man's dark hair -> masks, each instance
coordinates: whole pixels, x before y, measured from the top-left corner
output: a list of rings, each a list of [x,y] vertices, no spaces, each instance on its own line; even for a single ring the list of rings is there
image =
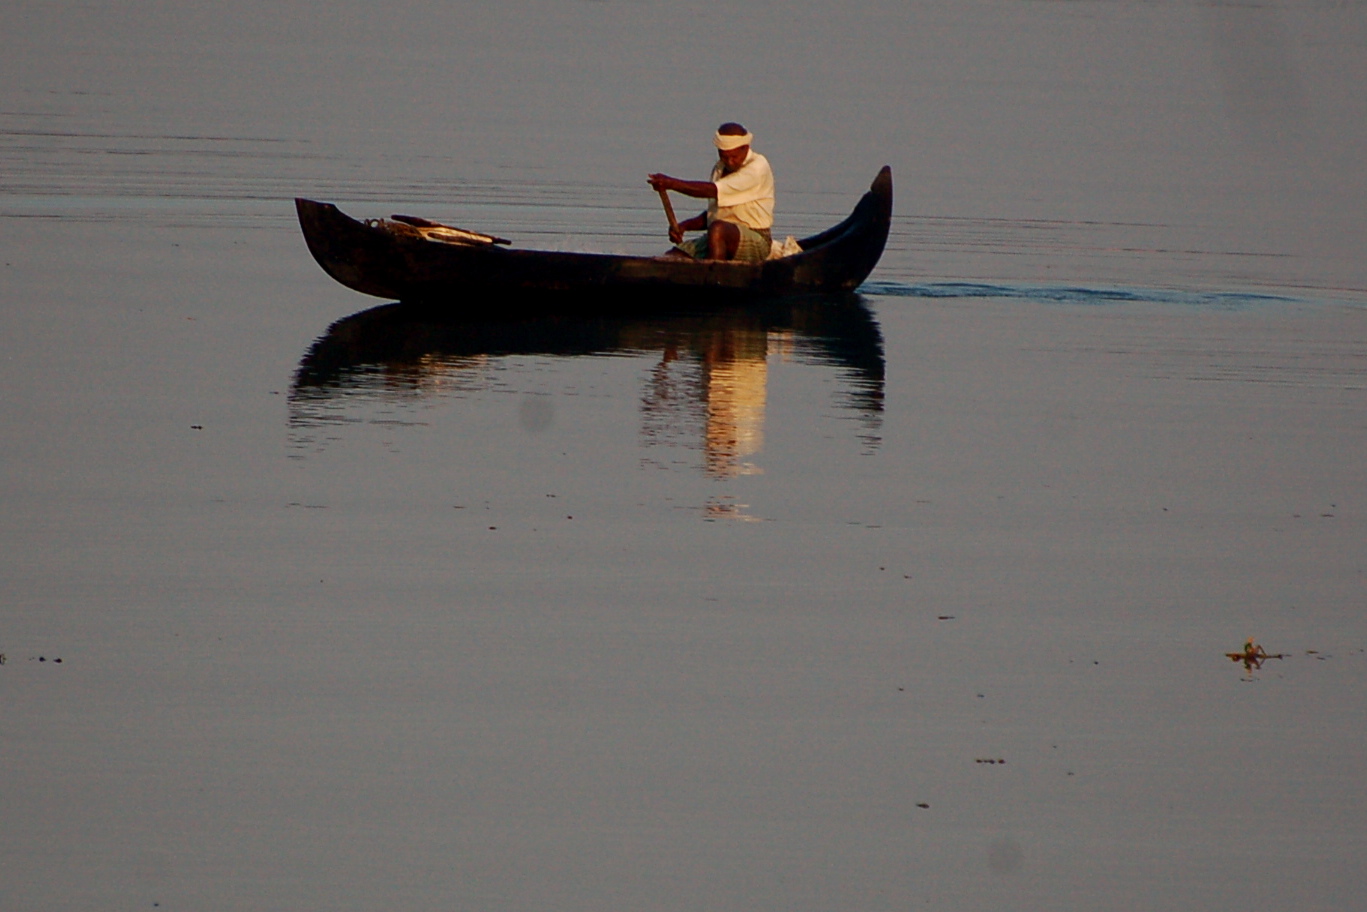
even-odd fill
[[[717,132],[722,135],[743,136],[748,132],[742,125],[734,122],[723,123],[718,129]]]

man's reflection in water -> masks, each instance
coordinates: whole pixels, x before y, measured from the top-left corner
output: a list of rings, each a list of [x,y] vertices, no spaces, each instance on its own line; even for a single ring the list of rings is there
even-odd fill
[[[763,448],[768,375],[768,356],[771,350],[783,353],[792,350],[791,334],[750,328],[719,327],[684,340],[674,340],[665,346],[642,401],[644,443],[696,446],[693,441],[701,437],[706,474],[723,479],[764,472],[752,460]]]
[[[747,460],[761,451],[763,443],[767,379],[767,333],[743,330],[736,333],[719,333],[712,337],[703,358],[707,414],[704,444],[706,470],[711,476],[729,477],[744,474],[757,474],[763,471]]]

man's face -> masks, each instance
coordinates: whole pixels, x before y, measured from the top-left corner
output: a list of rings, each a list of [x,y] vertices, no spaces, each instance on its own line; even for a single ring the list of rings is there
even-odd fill
[[[749,145],[745,145],[729,150],[718,150],[719,157],[723,165],[723,169],[725,173],[732,173],[742,166],[750,149]]]

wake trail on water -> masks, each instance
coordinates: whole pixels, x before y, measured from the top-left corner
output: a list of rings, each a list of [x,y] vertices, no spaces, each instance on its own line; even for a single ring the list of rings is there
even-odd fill
[[[1317,303],[1312,299],[1262,293],[1191,291],[1163,289],[1010,285],[966,282],[906,283],[891,281],[872,281],[861,285],[859,293],[872,296],[935,299],[1009,299],[1033,302],[1100,306],[1123,304],[1158,304],[1211,309],[1240,309],[1263,306]]]

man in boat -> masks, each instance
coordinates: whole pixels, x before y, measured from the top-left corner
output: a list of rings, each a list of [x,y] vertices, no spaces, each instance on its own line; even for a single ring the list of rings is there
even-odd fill
[[[713,140],[719,157],[708,181],[688,181],[657,173],[648,175],[649,184],[658,191],[674,191],[690,197],[708,199],[707,210],[670,228],[670,239],[676,246],[669,254],[704,259],[762,262],[768,257],[772,245],[771,232],[774,204],[774,179],[767,159],[751,149],[753,135],[738,123],[724,123],[718,129]],[[706,231],[702,237],[684,242],[685,231]]]

